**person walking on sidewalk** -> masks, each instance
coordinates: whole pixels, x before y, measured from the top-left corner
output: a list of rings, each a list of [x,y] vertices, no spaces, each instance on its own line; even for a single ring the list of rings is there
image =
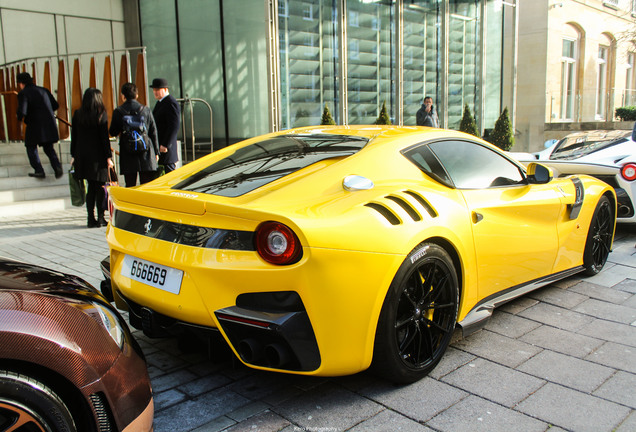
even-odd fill
[[[121,89],[121,94],[125,97],[125,102],[114,110],[109,129],[110,136],[120,136],[120,155],[119,160],[120,174],[124,175],[126,187],[132,187],[136,185],[138,173],[140,185],[155,179],[159,154],[159,149],[156,126],[153,115],[149,108],[137,101],[138,93],[137,85],[130,83],[124,83]],[[129,117],[133,114],[143,120],[149,142],[146,151],[138,153],[127,151],[125,146],[126,136],[124,132],[124,116]]]
[[[104,215],[104,185],[108,178],[108,170],[114,166],[108,132],[108,119],[101,91],[95,88],[88,88],[84,93],[81,107],[74,112],[72,120],[71,139],[71,154],[76,178],[87,179],[88,186],[86,196],[87,224],[89,228],[107,225]],[[95,206],[97,210],[97,219],[94,212]]]
[[[48,89],[35,85],[29,73],[24,72],[17,75],[17,81],[19,89],[17,115],[18,121],[26,123],[26,129],[24,141],[30,164],[35,172],[28,176],[39,178],[45,178],[45,173],[40,160],[37,145],[41,146],[48,157],[57,178],[62,177],[63,173],[62,165],[54,149],[54,144],[59,140],[59,136],[54,112],[60,106]],[[19,130],[23,128],[20,123]]]
[[[153,115],[156,124],[159,143],[159,164],[164,166],[165,174],[174,170],[179,159],[177,148],[177,136],[180,124],[180,107],[177,101],[169,92],[167,79],[162,78],[155,78],[150,86],[157,101],[153,110]]]

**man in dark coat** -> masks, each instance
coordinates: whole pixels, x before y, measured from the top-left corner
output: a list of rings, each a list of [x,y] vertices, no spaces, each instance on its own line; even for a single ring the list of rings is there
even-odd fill
[[[112,136],[118,136],[123,130],[123,117],[125,113],[140,112],[144,116],[148,138],[152,141],[148,146],[148,150],[142,153],[129,153],[124,150],[124,146],[122,146],[123,134],[120,138],[120,174],[124,175],[126,187],[136,186],[137,176],[139,172],[139,183],[143,184],[152,180],[155,178],[159,156],[159,147],[155,122],[149,107],[143,105],[136,100],[138,95],[138,90],[136,85],[132,83],[125,83],[122,87],[121,92],[125,99],[124,103],[114,110],[111,120],[111,124],[109,128],[109,134]]]
[[[151,86],[154,96],[158,101],[153,110],[153,116],[155,120],[159,142],[159,164],[164,166],[166,173],[173,171],[176,167],[176,163],[179,159],[177,144],[177,136],[180,124],[180,106],[174,97],[169,94],[168,83],[166,79],[160,78],[154,78]]]
[[[17,81],[19,89],[17,115],[18,121],[26,123],[26,129],[24,141],[29,161],[35,172],[27,174],[32,177],[41,178],[46,176],[39,157],[37,146],[41,146],[48,157],[57,178],[62,177],[63,171],[62,166],[54,149],[54,144],[59,140],[59,136],[54,112],[59,106],[57,102],[48,89],[35,85],[29,73],[24,72],[17,75]]]
[[[431,96],[426,96],[421,107],[416,114],[416,124],[420,126],[439,127],[439,121],[438,116],[433,105],[433,100]]]

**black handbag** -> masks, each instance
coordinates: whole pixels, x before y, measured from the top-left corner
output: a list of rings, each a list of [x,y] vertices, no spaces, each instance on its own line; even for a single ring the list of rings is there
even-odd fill
[[[70,191],[71,203],[74,206],[84,206],[86,199],[86,187],[84,179],[77,179],[74,174],[74,168],[72,165],[68,172],[69,186]]]

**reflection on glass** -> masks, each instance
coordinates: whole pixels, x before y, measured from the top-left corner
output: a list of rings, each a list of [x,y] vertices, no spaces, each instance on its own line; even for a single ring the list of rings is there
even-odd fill
[[[337,85],[337,50],[338,44],[336,32],[337,10],[337,0],[278,0],[281,106],[281,129],[320,124],[323,107],[327,105],[337,124],[341,122],[338,118]]]
[[[371,2],[363,0],[347,0],[348,17],[356,17],[347,25],[348,49],[348,117],[349,124],[373,124],[377,118],[383,102],[385,102],[389,116],[394,118],[394,70],[395,56],[394,1]]]
[[[416,125],[416,114],[426,96],[431,96],[436,107],[441,99],[440,89],[441,57],[440,45],[441,29],[441,9],[440,0],[416,0],[406,6],[404,12],[404,70],[403,74],[404,84],[403,90],[404,94],[404,125]]]
[[[478,47],[480,43],[478,39],[479,29],[479,0],[450,0],[449,36],[448,83],[448,121],[447,126],[452,129],[458,129],[463,112],[463,106],[467,103],[473,112],[478,102],[477,82],[478,78],[478,67],[480,60]]]

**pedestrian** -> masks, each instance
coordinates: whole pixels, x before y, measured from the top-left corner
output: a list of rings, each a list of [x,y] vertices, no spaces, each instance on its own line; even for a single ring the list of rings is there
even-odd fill
[[[180,124],[180,107],[177,101],[169,92],[168,81],[162,78],[154,78],[150,87],[151,87],[155,98],[157,102],[153,110],[153,115],[156,124],[159,143],[159,164],[164,166],[165,174],[174,170],[179,159],[177,144],[177,136]]]
[[[421,107],[416,114],[416,124],[420,126],[439,127],[439,120],[434,106],[432,97],[426,96]]]
[[[71,145],[70,149],[72,158],[71,162],[74,168],[75,178],[87,180],[88,186],[86,196],[87,228],[106,226],[107,222],[104,217],[104,186],[108,178],[108,170],[114,167],[108,131],[108,119],[101,91],[95,88],[88,88],[84,93],[81,107],[75,111],[72,118],[71,139]],[[94,211],[97,206],[97,219]]]
[[[125,83],[120,91],[126,101],[114,110],[109,130],[111,136],[120,136],[119,142],[120,148],[120,172],[124,177],[126,187],[131,187],[136,185],[138,174],[140,184],[147,183],[155,178],[159,156],[159,151],[156,126],[151,110],[137,101],[138,93],[137,85],[130,83]],[[145,134],[144,144],[148,147],[142,152],[134,152],[128,149],[126,144],[127,134],[124,128],[130,118],[141,120],[145,129]]]
[[[26,150],[30,164],[34,170],[34,173],[29,173],[29,177],[45,178],[45,173],[39,157],[38,145],[42,147],[49,160],[57,178],[62,177],[63,173],[62,165],[54,148],[54,144],[59,141],[59,136],[54,111],[58,109],[59,105],[49,90],[43,87],[37,86],[33,83],[33,79],[29,73],[23,72],[16,76],[19,89],[17,115],[18,121],[26,123],[26,129],[24,139]],[[19,131],[23,126],[19,124]]]

